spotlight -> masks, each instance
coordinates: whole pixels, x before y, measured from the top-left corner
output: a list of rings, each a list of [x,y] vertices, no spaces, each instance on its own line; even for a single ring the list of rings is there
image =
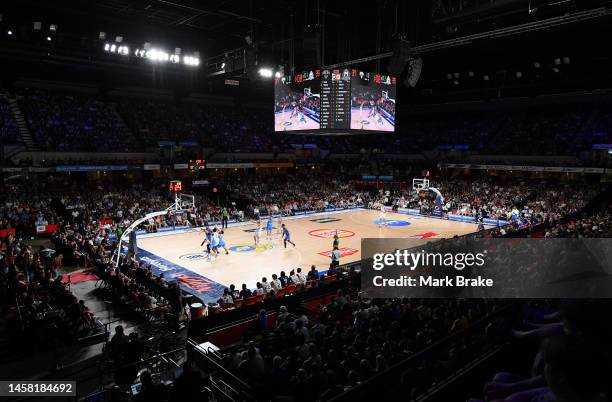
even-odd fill
[[[41,30],[42,28],[42,23],[39,21],[37,21],[33,23],[33,29],[36,30]]]
[[[454,78],[458,78],[460,77],[460,73],[457,72],[456,71],[453,75]]]
[[[51,24],[49,28],[49,31],[52,32],[57,32],[57,25],[55,24]]]
[[[473,71],[469,71],[468,74],[469,77],[474,77],[474,72]]]
[[[554,60],[554,64],[556,65],[560,65],[561,63],[561,59],[559,58],[555,58]]]
[[[534,65],[535,68],[538,69],[542,66],[541,65],[539,62],[535,62]]]
[[[8,30],[7,34],[10,36],[14,33],[10,30]]]
[[[101,40],[105,40],[106,38],[106,32],[102,31],[100,32],[99,33],[99,39]]]
[[[265,78],[271,78],[273,75],[273,71],[269,68],[260,68],[258,72],[260,76],[264,77]]]
[[[173,63],[179,63],[180,59],[180,56],[177,54],[172,54],[174,55],[170,55],[170,61]]]
[[[226,64],[225,62],[222,62],[221,67],[221,69],[224,69]]]
[[[559,71],[560,71],[558,67],[553,67],[552,71],[555,73],[559,73]]]
[[[108,43],[106,43],[104,47],[104,50],[108,52],[110,49],[110,44]]]
[[[453,77],[452,73],[448,73],[447,75],[447,79],[451,80]]]
[[[117,43],[121,43],[123,41],[123,37],[121,36],[116,36],[115,40]]]
[[[522,78],[522,73],[521,71],[517,71],[516,74],[516,78],[520,78],[518,79]]]
[[[276,72],[275,73],[275,78],[279,78],[281,77],[281,73],[282,72],[278,71]]]
[[[113,53],[116,51],[116,45],[114,44],[113,43],[110,47],[110,52]]]
[[[46,40],[49,41],[51,41],[53,39],[49,36],[47,36]]]
[[[186,65],[193,66],[197,66],[200,64],[200,60],[198,57],[190,56],[184,56],[183,59],[183,63]]]
[[[484,75],[483,78],[484,81],[489,81],[489,76],[488,75]]]

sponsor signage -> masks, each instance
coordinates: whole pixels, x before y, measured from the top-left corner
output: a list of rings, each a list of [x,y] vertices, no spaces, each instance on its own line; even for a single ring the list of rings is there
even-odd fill
[[[336,234],[340,238],[345,238],[354,236],[355,234],[353,231],[340,229],[315,229],[317,230],[312,230],[308,232],[310,236],[325,238],[333,238]]]

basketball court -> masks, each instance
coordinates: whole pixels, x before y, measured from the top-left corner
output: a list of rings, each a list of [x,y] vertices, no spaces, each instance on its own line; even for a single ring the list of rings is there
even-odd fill
[[[334,234],[340,237],[341,264],[361,260],[361,238],[445,238],[477,231],[477,224],[387,212],[387,226],[379,226],[379,210],[354,209],[330,213],[325,213],[283,218],[283,222],[291,233],[291,240],[296,243],[296,248],[289,244],[285,249],[278,231],[278,220],[274,219],[274,235],[272,241],[267,240],[263,230],[259,246],[254,246],[254,222],[236,224],[225,230],[225,241],[229,250],[229,256],[223,250],[220,255],[211,261],[203,251],[202,241],[205,234],[199,229],[190,229],[168,233],[143,234],[138,237],[139,258],[146,263],[150,263],[156,273],[164,272],[167,280],[179,280],[185,290],[196,294],[206,302],[215,301],[221,296],[224,287],[234,284],[239,289],[244,282],[252,290],[264,275],[270,282],[272,274],[285,270],[286,274],[300,266],[305,273],[313,263],[321,273],[329,267]]]
[[[320,128],[320,123],[314,119],[307,113],[304,114],[305,121],[300,121],[297,116],[291,116],[291,111],[286,111],[282,112],[277,112],[275,115],[275,131],[307,130],[314,130]]]
[[[394,123],[383,117],[379,118],[379,114],[377,112],[375,115],[369,116],[369,109],[364,109],[362,111],[359,107],[353,107],[351,113],[351,120],[350,127],[351,129],[362,130],[389,131],[394,131]]]

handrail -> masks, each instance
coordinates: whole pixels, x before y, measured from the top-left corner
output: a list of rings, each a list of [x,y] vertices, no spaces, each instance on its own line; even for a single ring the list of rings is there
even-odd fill
[[[226,376],[232,379],[232,381],[242,389],[239,391],[228,385],[231,390],[236,392],[236,394],[242,394],[249,400],[257,400],[252,395],[254,394],[253,390],[250,385],[246,383],[241,379],[233,374],[220,364],[206,354],[202,352],[202,348],[200,348],[198,344],[190,338],[187,339],[187,346],[191,347],[200,357],[207,361],[207,363],[211,364],[214,369],[222,373]],[[228,382],[222,381],[226,384]]]

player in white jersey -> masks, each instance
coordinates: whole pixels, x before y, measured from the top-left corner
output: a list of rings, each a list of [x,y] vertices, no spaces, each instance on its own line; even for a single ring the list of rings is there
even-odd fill
[[[261,238],[262,230],[262,226],[260,221],[258,221],[256,231],[255,229],[254,236],[254,241],[256,248],[259,244],[260,238]]]
[[[384,205],[381,204],[380,208],[379,219],[379,227],[386,226],[387,222],[386,221],[386,211]]]

